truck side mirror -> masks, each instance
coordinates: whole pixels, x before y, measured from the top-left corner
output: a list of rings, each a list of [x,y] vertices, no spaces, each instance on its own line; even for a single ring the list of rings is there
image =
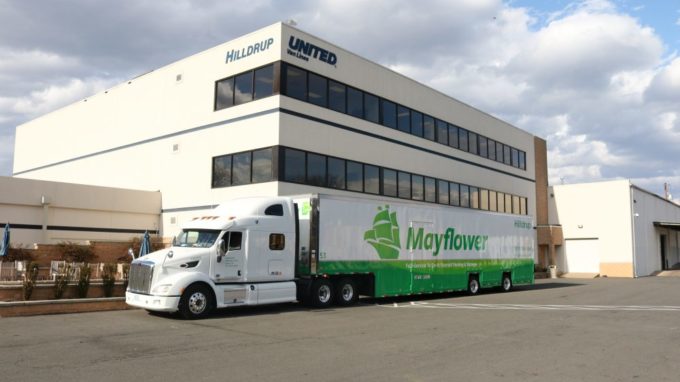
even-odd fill
[[[225,239],[220,239],[217,243],[217,250],[218,258],[218,262],[222,260],[221,259],[226,253],[226,242],[223,240]]]

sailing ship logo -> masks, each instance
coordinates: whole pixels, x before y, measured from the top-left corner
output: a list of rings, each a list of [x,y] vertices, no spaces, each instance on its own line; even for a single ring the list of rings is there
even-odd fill
[[[396,212],[390,212],[388,204],[383,207],[378,207],[378,212],[375,216],[373,222],[373,228],[368,230],[364,234],[364,240],[369,244],[374,247],[380,259],[397,259],[401,249],[399,227],[396,216]]]

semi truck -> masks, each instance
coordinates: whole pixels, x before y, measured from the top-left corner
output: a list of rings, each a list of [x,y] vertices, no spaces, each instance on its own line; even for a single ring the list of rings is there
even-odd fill
[[[300,301],[321,308],[334,304],[344,306],[355,304],[360,296],[382,297],[460,291],[476,294],[481,288],[496,287],[508,292],[515,285],[533,283],[535,233],[531,217],[406,201],[314,194],[288,197],[254,197],[231,200],[202,215],[189,220],[173,240],[172,246],[137,259],[131,263],[126,299],[127,304],[152,311],[177,312],[189,319],[206,317],[215,308]]]

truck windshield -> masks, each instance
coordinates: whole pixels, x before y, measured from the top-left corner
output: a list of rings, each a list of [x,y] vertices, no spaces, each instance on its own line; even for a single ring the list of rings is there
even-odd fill
[[[174,246],[183,247],[195,247],[208,248],[212,246],[218,238],[221,231],[219,230],[207,230],[185,229],[174,239]]]

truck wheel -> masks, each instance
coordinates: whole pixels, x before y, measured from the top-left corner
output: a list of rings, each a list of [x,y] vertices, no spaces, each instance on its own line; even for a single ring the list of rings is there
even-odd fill
[[[468,284],[468,294],[473,295],[479,294],[478,293],[480,289],[480,285],[478,280],[476,276],[470,276]]]
[[[341,306],[350,306],[355,304],[358,300],[358,294],[355,281],[350,278],[343,278],[336,284],[335,295],[336,303]]]
[[[320,308],[325,308],[331,305],[333,300],[333,291],[332,286],[329,280],[325,279],[316,279],[312,285],[310,292],[309,301],[311,305]]]
[[[513,287],[512,281],[510,276],[511,275],[506,273],[504,274],[503,275],[502,282],[501,286],[503,291],[506,292],[511,291]]]
[[[211,291],[205,285],[191,285],[185,290],[180,299],[179,304],[179,311],[182,317],[186,319],[195,319],[204,318],[209,315],[214,306],[214,303]]]

